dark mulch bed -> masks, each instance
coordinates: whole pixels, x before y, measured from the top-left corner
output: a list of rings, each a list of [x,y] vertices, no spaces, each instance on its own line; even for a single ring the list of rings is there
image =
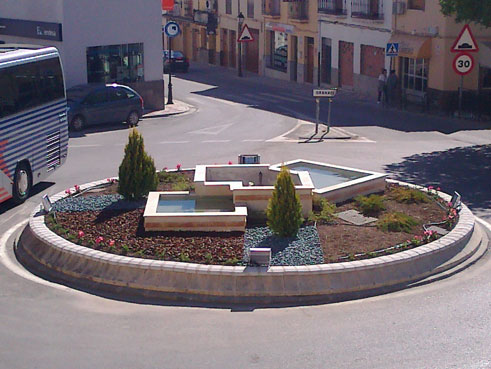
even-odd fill
[[[107,252],[137,257],[211,264],[239,265],[249,247],[258,243],[259,247],[267,242],[275,244],[274,237],[256,227],[248,229],[246,245],[244,242],[244,233],[237,232],[145,232],[143,225],[143,208],[125,209],[118,209],[111,206],[99,211],[56,211],[56,222],[52,216],[46,216],[47,225],[50,229],[73,242]],[[317,224],[318,239],[316,248],[322,248],[324,262],[329,263],[383,255],[373,252],[400,244],[424,233],[423,224],[439,222],[448,214],[435,200],[420,204],[402,204],[384,195],[386,209],[381,215],[387,212],[401,212],[417,219],[419,223],[410,233],[400,232],[384,232],[376,228],[374,224],[362,226],[356,226],[337,218],[330,224]],[[297,242],[303,242],[301,236],[282,245],[276,256],[278,265],[301,265],[322,262],[322,254],[315,255],[315,248],[304,247]],[[82,194],[84,196],[113,195],[117,193],[117,183],[104,188]],[[354,209],[356,204],[352,201],[337,207],[336,212]],[[164,191],[172,190],[172,184],[160,183],[158,190]],[[314,233],[310,232],[306,239],[316,239],[315,228],[311,227]],[[194,171],[184,172],[191,181],[194,176]],[[405,248],[416,247],[414,243]],[[250,241],[256,238],[260,241]]]

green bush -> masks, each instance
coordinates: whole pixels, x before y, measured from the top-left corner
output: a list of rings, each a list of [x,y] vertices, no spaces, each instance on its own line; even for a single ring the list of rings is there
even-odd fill
[[[331,203],[326,199],[317,195],[313,195],[313,213],[310,214],[309,219],[310,221],[314,221],[328,223],[332,223],[334,219],[334,214],[336,210],[336,205]]]
[[[363,215],[368,216],[376,216],[382,211],[386,209],[383,197],[378,195],[373,194],[367,197],[365,196],[357,196],[355,199],[357,207]]]
[[[281,237],[292,237],[296,235],[300,227],[303,222],[300,199],[296,193],[294,185],[287,167],[282,167],[280,172],[277,177],[274,190],[266,211],[267,217],[267,224],[273,232]]]
[[[125,199],[132,200],[137,200],[147,195],[149,191],[157,189],[158,178],[153,159],[145,152],[144,147],[143,138],[136,129],[133,129],[129,136],[128,142],[125,148],[125,154],[122,162],[119,168],[119,178],[118,191]]]
[[[166,172],[165,170],[158,173],[158,179],[160,183],[171,184],[172,190],[175,191],[189,191],[194,190],[194,185],[192,181],[184,174],[179,172]]]
[[[429,202],[428,196],[422,192],[416,189],[409,188],[403,187],[396,187],[391,190],[390,195],[394,200],[400,203],[410,204],[412,203],[417,204]]]
[[[384,214],[377,222],[377,228],[385,232],[404,232],[409,233],[412,231],[413,227],[419,224],[418,220],[412,217],[402,213],[398,212]]]

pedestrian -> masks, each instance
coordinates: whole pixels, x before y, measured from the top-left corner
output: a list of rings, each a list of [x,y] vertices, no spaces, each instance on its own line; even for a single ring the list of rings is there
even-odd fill
[[[387,71],[387,70],[383,68],[381,71],[381,73],[378,78],[378,98],[377,102],[379,105],[386,89]]]
[[[387,88],[387,103],[391,105],[393,105],[396,99],[396,91],[398,82],[398,78],[396,74],[396,71],[392,69],[387,79],[387,84],[386,82]]]

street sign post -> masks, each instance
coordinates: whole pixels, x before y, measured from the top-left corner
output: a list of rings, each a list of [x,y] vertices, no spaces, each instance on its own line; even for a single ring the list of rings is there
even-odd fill
[[[247,25],[245,24],[243,27],[237,40],[237,42],[249,42],[254,41],[254,38]]]
[[[173,21],[168,21],[164,27],[164,31],[166,35],[170,38],[176,37],[180,33],[180,29],[179,24]]]
[[[399,52],[399,43],[387,43],[386,50],[386,56],[391,57],[397,57]]]
[[[459,35],[455,41],[451,49],[451,52],[478,52],[479,48],[477,42],[474,37],[470,27],[467,23],[461,31]]]
[[[167,104],[173,104],[172,80],[172,72],[171,68],[172,64],[172,38],[176,37],[180,33],[180,29],[179,24],[173,21],[168,21],[164,27],[164,32],[168,37],[168,41],[169,45],[168,49],[169,55],[168,54],[169,62],[169,74],[168,93]]]
[[[458,53],[454,59],[453,64],[454,71],[458,74],[462,76],[469,74],[473,69],[475,62],[474,64],[474,59],[471,54],[465,53]]]
[[[313,95],[316,99],[316,122],[315,135],[319,134],[318,133],[318,127],[320,123],[320,98],[328,98],[329,102],[328,111],[328,115],[327,130],[326,135],[330,129],[330,125],[331,107],[332,99],[337,93],[337,88],[330,88],[328,89],[313,89]]]

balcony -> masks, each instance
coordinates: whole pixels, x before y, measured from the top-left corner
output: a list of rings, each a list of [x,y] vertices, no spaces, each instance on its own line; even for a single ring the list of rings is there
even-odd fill
[[[195,23],[206,25],[208,24],[208,11],[198,10],[194,10],[194,14],[193,19]]]
[[[383,2],[378,0],[352,0],[352,5],[351,16],[354,18],[359,18],[375,20],[384,20],[383,9]]]
[[[280,0],[263,0],[262,5],[262,14],[265,15],[275,17],[279,17],[280,15]]]
[[[288,17],[293,20],[303,21],[307,21],[309,17],[308,16],[308,1],[306,0],[302,0],[304,1],[289,2],[289,8]]]
[[[345,15],[347,14],[346,7],[346,0],[318,0],[318,13],[337,15]]]

